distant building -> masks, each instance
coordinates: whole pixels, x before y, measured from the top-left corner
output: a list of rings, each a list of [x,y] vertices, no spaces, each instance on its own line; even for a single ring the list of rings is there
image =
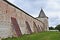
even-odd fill
[[[39,16],[36,18],[35,18],[27,13],[21,9],[12,4],[6,0],[0,0],[0,36],[1,38],[5,38],[14,36],[15,37],[20,36],[24,34],[38,33],[39,32],[44,31],[48,31],[49,30],[48,27],[48,18],[45,14],[41,8],[41,10]]]

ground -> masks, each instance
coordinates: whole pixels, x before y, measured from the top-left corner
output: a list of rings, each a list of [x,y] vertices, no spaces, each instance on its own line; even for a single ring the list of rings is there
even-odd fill
[[[42,32],[38,33],[34,33],[29,35],[24,35],[20,37],[17,37],[16,39],[16,37],[3,39],[4,40],[60,40],[60,32]]]

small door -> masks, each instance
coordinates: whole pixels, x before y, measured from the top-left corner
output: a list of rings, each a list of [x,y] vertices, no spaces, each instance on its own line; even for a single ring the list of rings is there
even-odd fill
[[[31,33],[32,33],[29,23],[26,21],[25,21],[27,28],[30,34]]]
[[[18,24],[16,18],[12,17],[11,16],[11,20],[12,24],[17,36],[21,36],[22,34]]]

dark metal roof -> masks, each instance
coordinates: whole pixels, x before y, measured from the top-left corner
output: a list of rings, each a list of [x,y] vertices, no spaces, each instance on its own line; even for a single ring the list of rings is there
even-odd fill
[[[47,18],[47,17],[44,12],[42,8],[38,17],[39,18]]]
[[[36,18],[35,18],[29,14],[18,7],[11,3],[6,0],[2,0],[14,7],[23,12],[29,16],[39,21],[44,24],[44,23]]]

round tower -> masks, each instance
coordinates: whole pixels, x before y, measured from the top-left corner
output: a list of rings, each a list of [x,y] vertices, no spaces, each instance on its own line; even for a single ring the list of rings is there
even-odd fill
[[[48,31],[49,30],[48,25],[48,18],[45,14],[42,8],[39,15],[37,18],[37,19],[41,21],[45,24],[44,29],[46,31]]]

